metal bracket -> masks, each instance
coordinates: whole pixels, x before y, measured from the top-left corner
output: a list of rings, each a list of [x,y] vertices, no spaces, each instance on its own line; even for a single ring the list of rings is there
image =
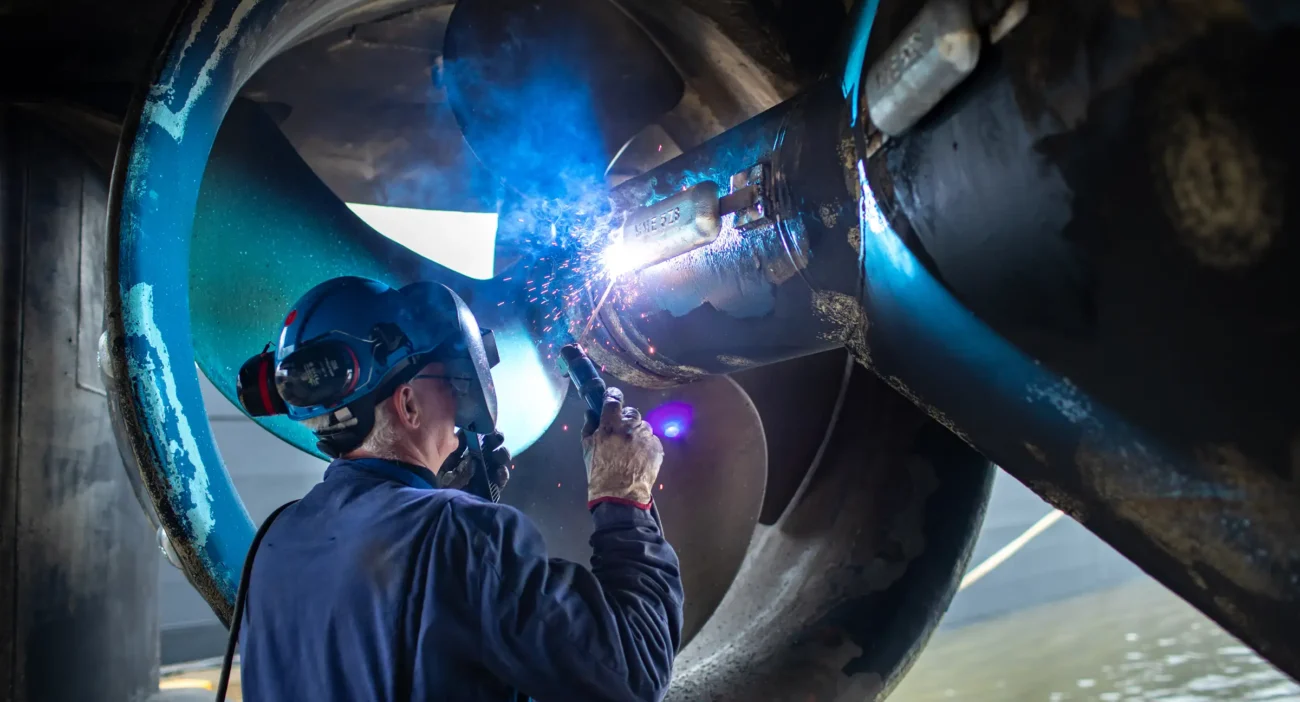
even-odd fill
[[[731,176],[730,182],[731,192],[719,200],[719,215],[735,214],[734,227],[741,233],[773,224],[769,216],[771,171],[768,163],[760,163]]]

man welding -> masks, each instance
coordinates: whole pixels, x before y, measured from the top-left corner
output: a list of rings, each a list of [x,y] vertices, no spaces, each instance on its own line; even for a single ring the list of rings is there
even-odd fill
[[[490,371],[496,348],[460,298],[443,285],[419,282],[397,290],[367,278],[345,277],[327,281],[308,292],[287,314],[277,345],[241,368],[239,396],[251,415],[284,413],[310,428],[332,461],[319,484],[264,525],[245,569],[240,638],[243,698],[252,701],[508,701],[530,697],[541,702],[658,700],[665,694],[681,635],[683,595],[677,555],[664,538],[650,493],[663,458],[663,447],[635,409],[623,407],[621,393],[611,388],[599,417],[590,412],[582,438],[594,524],[592,569],[549,557],[538,529],[519,510],[440,484],[440,473],[462,464],[463,431],[493,436],[496,401]],[[487,448],[485,464],[498,485],[509,454]]]

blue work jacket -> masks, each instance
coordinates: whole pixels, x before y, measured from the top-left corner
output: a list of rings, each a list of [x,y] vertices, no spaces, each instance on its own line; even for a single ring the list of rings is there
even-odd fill
[[[272,522],[258,551],[248,590],[240,642],[242,689],[247,702],[513,702],[520,691],[541,702],[658,700],[667,688],[681,633],[683,596],[677,556],[663,536],[656,511],[607,502],[593,507],[592,568],[548,557],[542,537],[529,518],[510,506],[490,503],[459,490],[434,488],[433,474],[424,468],[374,459],[333,461],[321,483]]]

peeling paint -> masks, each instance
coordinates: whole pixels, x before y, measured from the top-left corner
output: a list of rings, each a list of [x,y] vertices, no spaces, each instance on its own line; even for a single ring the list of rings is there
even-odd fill
[[[197,39],[198,35],[210,16],[215,2],[205,2],[198,8],[194,20],[190,23],[189,32],[176,57],[169,63],[171,70],[165,82],[161,82],[150,87],[149,96],[165,98],[175,93],[173,87],[176,75],[184,61],[185,57]]]
[[[260,0],[243,0],[234,10],[226,25],[218,35],[213,48],[202,67],[198,71],[182,105],[178,110],[173,110],[165,103],[175,96],[173,84],[175,74],[179,72],[182,61],[210,16],[214,0],[209,0],[199,11],[198,15],[191,24],[191,31],[177,58],[171,65],[176,67],[167,83],[154,88],[144,106],[143,119],[157,125],[169,134],[179,143],[184,137],[185,127],[190,112],[196,102],[210,86],[212,73],[239,32],[245,18],[256,7]]]
[[[1093,409],[1091,401],[1083,392],[1068,379],[1063,379],[1050,385],[1031,385],[1027,387],[1026,399],[1031,402],[1038,401],[1047,401],[1064,417],[1073,424],[1079,424],[1095,422],[1092,416]]]
[[[152,435],[156,437],[170,436],[163,462],[166,467],[173,501],[184,495],[192,506],[185,512],[193,537],[194,551],[201,552],[215,526],[208,474],[191,426],[179,398],[169,352],[154,318],[153,287],[147,283],[136,283],[124,297],[124,319],[126,336],[143,338],[152,353],[140,357],[128,350],[128,373],[136,389],[150,389],[150,395],[141,399],[146,405]],[[182,456],[194,469],[187,481],[178,462]],[[168,431],[166,420],[170,414],[175,419],[175,432]],[[159,386],[166,395],[159,394]]]

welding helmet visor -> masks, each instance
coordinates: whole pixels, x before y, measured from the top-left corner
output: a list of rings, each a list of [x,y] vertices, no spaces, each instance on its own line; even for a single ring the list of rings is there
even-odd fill
[[[438,362],[443,364],[448,381],[457,396],[456,425],[464,430],[486,435],[495,431],[497,414],[497,401],[491,369],[499,360],[492,331],[480,328],[465,302],[447,286],[433,282],[416,282],[399,290],[404,299],[402,324],[418,335],[421,329],[442,339],[423,359],[424,363]]]

